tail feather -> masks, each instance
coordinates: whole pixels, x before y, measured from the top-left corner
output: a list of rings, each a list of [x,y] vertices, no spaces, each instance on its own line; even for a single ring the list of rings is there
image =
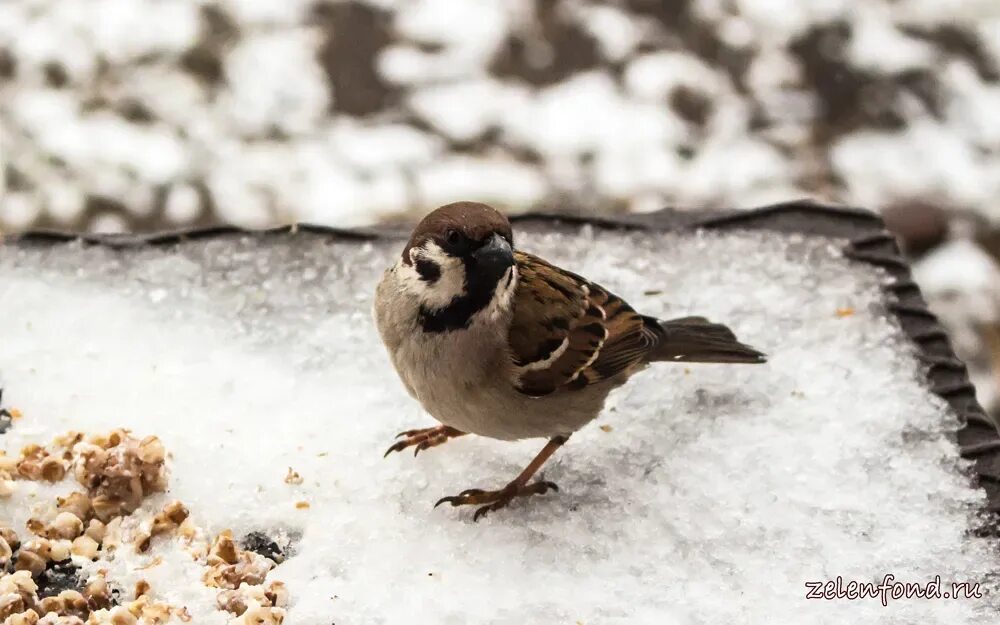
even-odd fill
[[[695,362],[710,363],[745,363],[754,364],[767,362],[765,354],[739,341],[733,332],[725,325],[714,323],[703,317],[685,317],[666,321],[650,320],[660,331],[660,340],[649,356],[651,361]]]

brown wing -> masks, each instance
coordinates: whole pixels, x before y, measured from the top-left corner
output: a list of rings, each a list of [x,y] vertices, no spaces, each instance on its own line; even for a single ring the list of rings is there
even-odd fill
[[[638,314],[623,300],[599,286],[530,254],[515,252],[520,279],[514,301],[514,314],[509,337],[517,378],[514,382],[518,391],[533,396],[542,396],[561,390],[577,390],[611,377],[645,360],[660,338],[659,326],[652,320]]]

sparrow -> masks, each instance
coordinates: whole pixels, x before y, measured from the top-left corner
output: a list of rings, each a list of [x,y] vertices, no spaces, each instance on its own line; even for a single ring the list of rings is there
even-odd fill
[[[652,362],[763,363],[766,355],[739,341],[728,327],[695,316],[663,321],[637,313],[627,302],[598,284],[515,247],[510,221],[499,211],[482,203],[458,202],[435,209],[418,223],[396,262],[384,272],[376,288],[373,311],[376,326],[393,365],[406,390],[441,426],[402,431],[385,455],[414,446],[414,454],[467,434],[503,440],[543,437],[549,441],[520,474],[499,490],[470,489],[441,499],[434,505],[477,506],[474,520],[508,505],[515,498],[559,490],[553,482],[530,480],[571,435],[598,416],[609,393]]]

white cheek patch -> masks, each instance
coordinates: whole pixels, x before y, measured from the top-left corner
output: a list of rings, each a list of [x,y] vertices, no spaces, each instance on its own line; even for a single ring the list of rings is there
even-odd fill
[[[486,311],[491,319],[510,309],[519,278],[516,263],[508,269],[498,282],[492,299]]]
[[[496,286],[489,304],[472,316],[472,323],[494,323],[504,317],[511,309],[518,280],[516,265],[510,267],[500,279]]]
[[[411,248],[409,252],[411,263],[407,264],[400,261],[398,265],[398,271],[405,289],[418,296],[423,304],[430,309],[441,309],[451,303],[454,298],[463,295],[465,290],[465,267],[461,260],[448,255],[434,241],[429,241],[422,247]],[[432,282],[425,281],[415,268],[418,259],[430,262],[437,266],[440,272],[438,279]]]

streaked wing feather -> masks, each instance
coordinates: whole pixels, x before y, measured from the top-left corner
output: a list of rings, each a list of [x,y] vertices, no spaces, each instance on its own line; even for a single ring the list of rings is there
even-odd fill
[[[521,392],[534,396],[542,396],[561,390],[577,390],[614,376],[644,360],[660,337],[651,325],[619,297],[573,273],[560,269],[533,255],[517,252],[519,284],[514,303],[515,309],[509,341],[518,375],[515,385]]]

